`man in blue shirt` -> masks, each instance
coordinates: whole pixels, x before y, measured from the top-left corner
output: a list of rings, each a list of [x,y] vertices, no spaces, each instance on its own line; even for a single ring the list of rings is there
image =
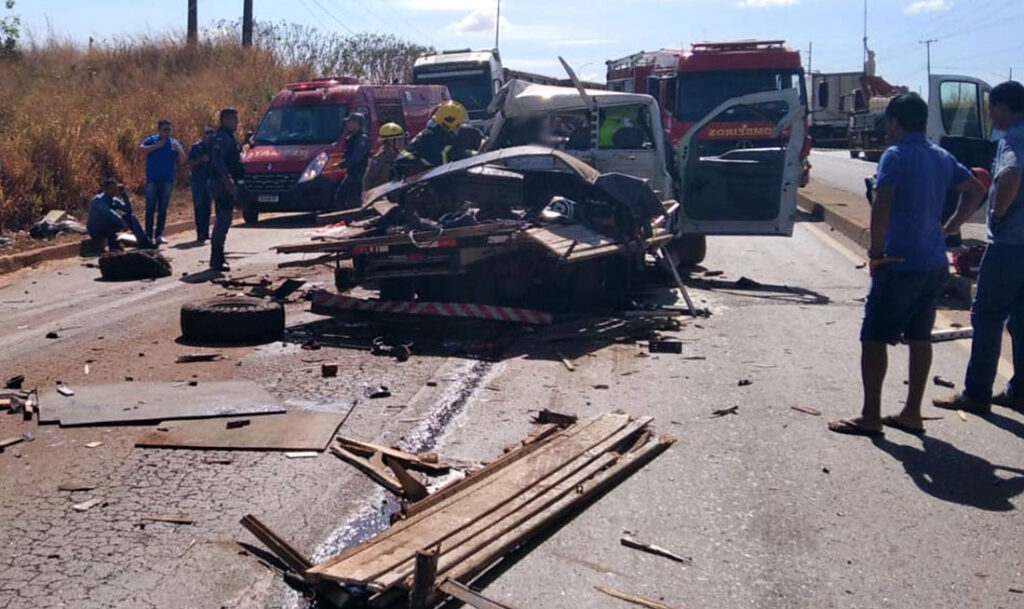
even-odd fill
[[[95,196],[90,203],[86,223],[86,227],[90,237],[98,241],[105,241],[110,251],[123,251],[117,240],[117,233],[126,228],[131,229],[137,240],[137,246],[141,248],[153,247],[141,226],[132,213],[131,203],[123,185],[113,178],[106,178],[103,183],[103,192]]]
[[[157,125],[158,129],[157,133],[149,136],[143,141],[140,147],[146,155],[146,200],[145,219],[146,233],[151,241],[156,244],[166,243],[163,236],[167,212],[173,188],[173,184],[178,160],[185,160],[185,153],[179,141],[171,137],[172,125],[169,120],[161,119]],[[156,222],[154,226],[154,216],[156,216]]]
[[[991,174],[992,180],[988,198],[988,244],[979,271],[976,296],[972,309],[973,342],[963,392],[948,398],[934,401],[935,406],[978,413],[988,413],[992,404],[1024,410],[1024,364],[1024,191],[1021,187],[1021,171],[1024,166],[1024,86],[1017,82],[1009,81],[996,86],[989,95],[990,114],[994,128],[1004,131],[1004,137],[999,143]],[[1001,348],[1003,328],[1007,320],[1013,348],[1014,376],[1004,391],[993,397],[993,390]],[[947,226],[947,232],[955,231],[976,211],[976,206],[960,207]]]
[[[886,150],[879,162],[876,180],[876,197],[871,210],[871,247],[868,253],[871,281],[861,333],[862,350],[861,365],[864,398],[861,416],[831,422],[828,426],[831,431],[852,435],[881,436],[885,425],[913,433],[922,433],[921,403],[932,361],[931,337],[938,299],[945,289],[948,277],[948,263],[940,219],[947,191],[953,187],[961,192],[960,205],[974,206],[984,197],[984,188],[976,178],[948,152],[928,142],[924,135],[929,107],[917,94],[904,94],[893,98],[886,110],[888,139],[896,144]],[[905,340],[910,348],[908,396],[903,410],[896,416],[881,417],[882,388],[888,365],[887,346]]]
[[[207,128],[204,132],[202,139],[196,142],[189,148],[187,165],[190,169],[190,183],[193,200],[194,218],[197,234],[197,241],[202,245],[209,237],[211,206],[211,197],[207,186],[207,182],[211,175],[210,148],[215,132],[214,128]]]

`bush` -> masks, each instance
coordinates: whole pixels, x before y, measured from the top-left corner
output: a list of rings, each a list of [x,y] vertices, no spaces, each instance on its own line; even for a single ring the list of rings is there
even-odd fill
[[[326,35],[302,26],[258,24],[256,47],[246,50],[237,45],[239,24],[221,24],[203,34],[204,42],[191,46],[171,36],[121,39],[92,43],[86,49],[67,40],[53,39],[21,46],[18,58],[0,63],[0,230],[24,228],[48,210],[57,208],[81,216],[90,198],[98,191],[101,178],[115,176],[138,196],[144,191],[144,158],[138,144],[155,129],[156,119],[166,117],[174,122],[175,135],[186,147],[214,122],[221,106],[238,107],[243,130],[254,129],[272,97],[285,84],[340,69],[374,83],[404,76],[416,54],[426,49],[388,36],[362,35],[349,39]],[[383,69],[373,53],[387,49],[390,68]],[[182,168],[177,184],[184,189],[188,181]],[[343,63],[336,49],[357,49],[348,53]]]

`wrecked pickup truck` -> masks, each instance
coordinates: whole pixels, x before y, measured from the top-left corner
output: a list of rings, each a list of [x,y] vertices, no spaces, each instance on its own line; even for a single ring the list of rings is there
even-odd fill
[[[566,153],[540,146],[524,146],[482,153],[474,157],[444,165],[405,180],[382,185],[364,196],[365,205],[348,219],[363,217],[347,226],[342,238],[276,247],[279,253],[322,253],[314,262],[335,261],[336,286],[341,293],[357,286],[378,287],[382,301],[462,302],[534,307],[550,311],[621,306],[643,270],[648,256],[673,239],[667,223],[677,207],[674,201],[663,202],[644,180],[618,173],[601,173]]]
[[[727,100],[690,128],[675,150],[669,150],[657,102],[649,95],[600,90],[549,86],[512,80],[498,94],[490,107],[495,116],[487,146],[491,149],[538,143],[559,149],[604,172],[620,172],[646,179],[663,199],[677,198],[681,204],[666,226],[675,236],[666,248],[681,265],[690,266],[703,261],[707,235],[761,235],[788,236],[792,234],[801,164],[800,158],[804,129],[799,93],[794,88],[758,93]]]

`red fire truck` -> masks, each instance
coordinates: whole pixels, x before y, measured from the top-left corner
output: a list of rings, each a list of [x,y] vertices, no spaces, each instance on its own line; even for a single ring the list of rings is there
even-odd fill
[[[662,122],[669,145],[673,150],[694,124],[726,100],[753,93],[798,88],[802,106],[806,109],[806,89],[799,51],[787,48],[782,40],[749,40],[749,41],[693,43],[689,51],[665,49],[654,52],[643,52],[607,62],[607,81],[609,89],[650,94],[658,100],[662,114]],[[772,136],[771,121],[752,113],[745,115],[739,108],[731,108],[730,113],[706,126],[698,136],[702,144],[711,145],[717,139],[729,148],[735,148],[736,139],[748,140],[751,148],[758,139]],[[801,181],[806,182],[807,157],[810,151],[811,141],[809,135],[805,140],[803,155],[805,174]]]

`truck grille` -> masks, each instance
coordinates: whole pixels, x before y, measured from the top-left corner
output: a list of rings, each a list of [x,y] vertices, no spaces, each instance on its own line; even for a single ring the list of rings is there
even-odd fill
[[[262,174],[247,174],[245,177],[245,185],[247,190],[254,192],[282,192],[291,189],[297,182],[300,174],[296,173],[264,173]]]

